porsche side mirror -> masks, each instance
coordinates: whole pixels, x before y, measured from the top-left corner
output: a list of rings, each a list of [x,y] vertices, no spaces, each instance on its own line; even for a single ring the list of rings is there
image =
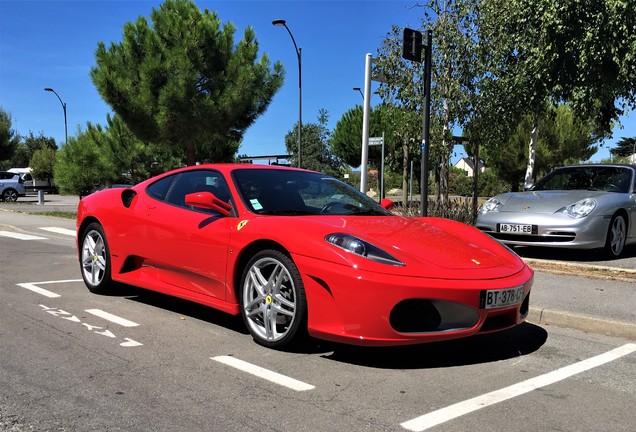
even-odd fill
[[[185,195],[185,203],[196,208],[211,209],[218,212],[224,216],[229,216],[232,208],[229,204],[219,199],[212,192],[196,192]]]
[[[385,198],[381,201],[380,205],[385,209],[390,211],[393,207],[394,206],[394,202],[392,200]]]

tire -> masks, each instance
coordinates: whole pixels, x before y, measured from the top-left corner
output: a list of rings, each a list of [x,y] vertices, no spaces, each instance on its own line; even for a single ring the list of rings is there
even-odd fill
[[[18,198],[18,192],[13,189],[5,189],[2,194],[2,200],[6,202],[16,202]]]
[[[617,214],[612,217],[607,235],[605,248],[606,254],[611,258],[619,258],[624,249],[627,233],[627,225],[624,216],[620,214]]]
[[[101,294],[106,293],[112,282],[111,275],[111,264],[109,248],[103,228],[99,223],[93,222],[86,227],[82,233],[80,243],[81,247],[80,264],[82,277],[87,287],[92,293]]]
[[[241,311],[245,324],[253,338],[257,343],[269,348],[282,348],[296,343],[305,338],[307,331],[307,309],[305,291],[300,274],[296,266],[288,256],[276,250],[263,250],[255,255],[248,263],[242,275],[240,299]]]

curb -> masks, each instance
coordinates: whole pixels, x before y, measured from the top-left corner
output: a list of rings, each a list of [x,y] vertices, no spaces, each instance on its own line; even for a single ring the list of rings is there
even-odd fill
[[[535,258],[522,258],[523,261],[529,264],[535,264],[542,265],[540,264],[567,266],[567,267],[583,269],[590,269],[602,271],[610,271],[620,273],[636,274],[636,269],[631,269],[625,268],[582,263],[552,260],[539,259]]]
[[[636,324],[622,321],[617,321],[586,315],[553,310],[530,307],[526,320],[531,323],[539,325],[551,325],[573,329],[615,337],[636,340]]]

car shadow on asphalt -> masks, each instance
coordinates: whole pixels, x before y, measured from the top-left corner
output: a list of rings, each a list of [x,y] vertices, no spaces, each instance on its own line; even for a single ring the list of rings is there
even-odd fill
[[[547,331],[541,327],[528,323],[524,323],[508,330],[449,341],[398,347],[370,348],[347,346],[337,346],[332,353],[323,357],[334,361],[381,369],[424,369],[461,366],[488,363],[519,357],[536,351],[544,345],[548,337]]]
[[[602,264],[603,265],[610,265],[617,260],[636,257],[636,245],[633,245],[625,247],[621,258],[611,258],[601,249],[587,250],[567,249],[559,248],[537,247],[527,246],[518,246],[513,248],[518,255],[524,258],[546,259],[551,260],[573,262]]]
[[[230,330],[235,331],[243,335],[249,334],[240,316],[234,316],[204,305],[175,297],[133,286],[120,283],[113,283],[113,288],[107,295],[122,297],[132,301],[140,303],[157,308],[167,310],[183,316],[221,326]]]

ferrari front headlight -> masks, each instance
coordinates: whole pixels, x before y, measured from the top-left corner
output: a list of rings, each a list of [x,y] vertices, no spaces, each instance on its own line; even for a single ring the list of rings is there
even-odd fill
[[[327,242],[340,248],[348,252],[380,263],[392,265],[404,266],[405,264],[381,249],[363,240],[351,235],[340,233],[335,233],[324,237]]]
[[[596,200],[590,198],[586,198],[568,206],[562,208],[557,211],[557,213],[564,213],[573,218],[582,218],[587,216],[596,208],[597,204]]]

